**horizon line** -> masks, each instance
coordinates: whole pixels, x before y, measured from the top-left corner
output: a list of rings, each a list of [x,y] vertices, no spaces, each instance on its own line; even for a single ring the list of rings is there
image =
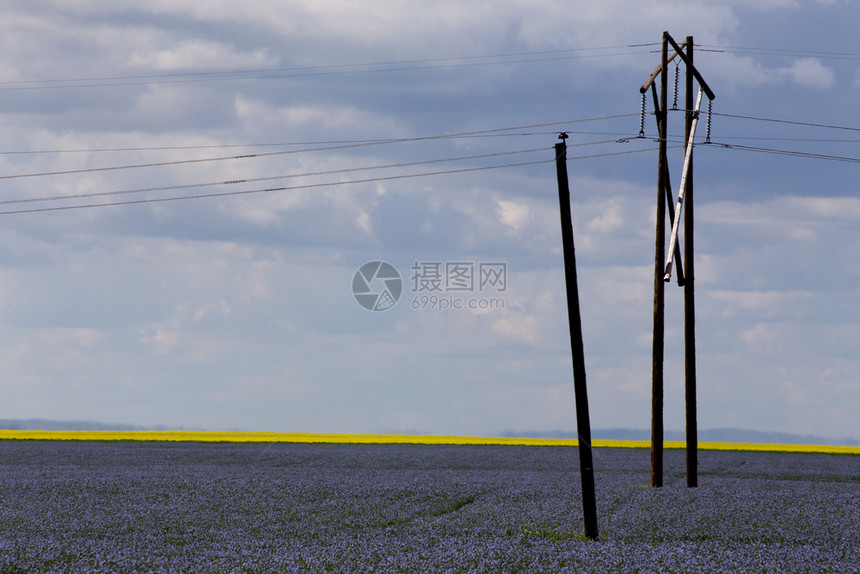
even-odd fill
[[[410,444],[435,445],[579,446],[575,438],[497,437],[446,435],[315,433],[300,432],[198,431],[174,430],[153,431],[141,430],[117,431],[89,431],[0,429],[0,440],[34,440],[113,442],[199,442],[222,443],[299,443],[330,444]],[[860,454],[860,446],[817,445],[743,442],[720,442],[700,441],[697,446],[701,450],[719,450],[840,454]],[[592,439],[592,446],[596,448],[650,448],[651,440]],[[668,440],[663,442],[665,449],[686,449],[686,441]]]

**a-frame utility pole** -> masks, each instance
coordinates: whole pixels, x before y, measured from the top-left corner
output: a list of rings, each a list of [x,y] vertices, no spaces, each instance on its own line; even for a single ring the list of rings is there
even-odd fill
[[[693,64],[693,37],[688,35],[685,42],[679,46],[668,32],[663,32],[661,62],[640,89],[642,94],[651,89],[653,96],[659,136],[658,183],[658,200],[656,225],[652,356],[651,486],[658,487],[663,485],[663,410],[664,380],[663,376],[665,295],[664,283],[670,280],[673,259],[677,262],[678,284],[684,287],[685,312],[685,386],[687,477],[687,487],[697,487],[697,443],[695,337],[694,263],[693,172],[693,141],[703,92],[711,101],[716,97]],[[667,125],[667,91],[668,65],[676,56],[682,59],[686,68],[685,161],[678,192],[678,206],[673,210],[667,155],[668,130]],[[678,239],[681,212],[686,199],[688,206],[684,214],[684,228],[685,244],[683,267]],[[672,227],[668,256],[665,255],[667,203]],[[693,85],[695,79],[700,87],[697,102],[693,104]],[[658,98],[654,81],[660,75],[660,94]]]

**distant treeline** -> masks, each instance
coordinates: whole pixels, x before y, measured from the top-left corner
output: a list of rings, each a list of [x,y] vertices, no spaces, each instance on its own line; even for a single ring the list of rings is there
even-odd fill
[[[152,427],[143,427],[125,424],[104,423],[89,421],[61,421],[31,418],[33,419],[0,419],[0,429],[21,430],[28,430],[91,431],[127,431],[150,430],[167,430],[167,428],[162,426]]]

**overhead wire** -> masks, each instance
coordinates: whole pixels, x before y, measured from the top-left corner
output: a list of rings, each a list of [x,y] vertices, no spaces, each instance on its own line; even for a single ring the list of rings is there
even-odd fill
[[[696,144],[699,145],[711,146],[719,148],[769,154],[790,156],[803,158],[852,163],[860,163],[860,158],[847,156],[790,150],[738,144],[721,143],[713,141],[707,144]]]
[[[396,138],[377,140],[370,140],[354,143],[347,143],[317,147],[308,147],[301,149],[293,149],[259,153],[155,162],[53,171],[5,175],[0,176],[1,180],[76,174],[168,166],[219,161],[267,157],[323,151],[329,151],[379,145],[470,137],[474,137],[510,131],[543,127],[570,125],[578,123],[620,118],[638,115],[633,113],[603,116],[552,122],[548,122],[509,127],[405,138]]]
[[[211,144],[164,146],[147,146],[104,148],[78,148],[23,150],[0,150],[0,156],[7,155],[71,154],[82,153],[107,153],[196,150],[214,149],[277,147],[282,148],[292,146],[337,146],[351,144],[377,145],[387,143],[397,143],[402,140],[393,140],[389,138],[369,139],[329,140],[287,142]],[[558,134],[557,130],[541,131],[475,134],[471,135],[451,135],[450,139],[488,138],[544,136]],[[627,136],[629,132],[617,132],[570,130],[564,130],[570,135],[602,135]],[[322,151],[338,148],[314,147],[309,151]],[[303,153],[308,150],[296,150],[292,153]]]
[[[629,55],[637,52],[627,51],[654,47],[660,43],[640,43],[610,46],[502,53],[486,55],[370,62],[350,64],[341,64],[271,68],[250,68],[227,70],[213,70],[198,72],[168,72],[148,74],[113,75],[67,78],[51,78],[35,80],[13,80],[0,82],[0,91],[127,86],[137,85],[270,79],[309,76],[407,71],[429,69],[486,66],[596,57],[607,57]],[[699,49],[707,52],[740,53],[781,56],[805,56],[826,59],[860,60],[860,53],[714,45],[702,44]],[[598,52],[592,56],[589,52]]]
[[[456,169],[394,175],[343,181],[325,182],[298,185],[294,186],[284,186],[256,189],[216,192],[201,194],[138,199],[110,202],[43,207],[4,211],[0,211],[0,215],[7,215],[71,210],[128,205],[143,204],[245,195],[337,186],[369,183],[453,174],[457,174],[544,164],[554,162],[554,158],[485,166],[476,166]],[[568,161],[607,157],[653,151],[657,148],[643,148],[641,149],[568,157]]]
[[[73,174],[255,158],[389,144],[454,138],[489,137],[504,135],[543,135],[554,132],[521,133],[525,130],[636,116],[635,112],[569,120],[405,138],[346,140],[331,142],[301,142],[274,144],[233,144],[216,146],[183,146],[108,148],[98,148],[98,151],[138,151],[237,147],[290,146],[304,145],[303,149],[289,149],[269,152],[121,165],[0,176],[0,180]],[[6,200],[0,201],[0,205],[6,205],[47,201],[63,201],[144,193],[243,184],[283,179],[325,175],[333,175],[380,169],[392,169],[437,163],[470,160],[541,151],[546,148],[529,149],[481,154],[314,172],[228,180],[222,181],[161,186],[115,191]],[[549,160],[532,161],[410,174],[403,174],[330,183],[275,187],[270,188],[131,200],[103,203],[37,208],[0,212],[0,214],[27,213],[142,203],[149,203],[310,188],[326,185],[339,185],[447,174],[539,164]],[[855,163],[860,163],[860,158],[845,156],[717,142],[706,142],[718,147],[742,151]],[[857,127],[716,112],[712,115],[730,118],[835,130],[860,131]],[[594,154],[571,159],[581,159],[635,153],[641,150]],[[617,140],[608,140],[569,145],[593,145],[609,143],[613,141],[624,142],[641,138],[623,137]],[[671,140],[674,145],[684,142]],[[81,149],[72,151],[97,151]]]
[[[549,147],[498,152],[406,162],[391,164],[367,166],[290,174],[199,183],[141,188],[117,191],[84,193],[31,198],[0,200],[0,205],[54,201],[141,193],[148,192],[187,189],[261,182],[266,181],[327,175],[335,175],[354,172],[411,167],[415,166],[486,158],[546,151]],[[581,145],[593,145],[607,142],[591,142],[591,144],[578,144]]]
[[[767,147],[735,143],[729,143],[729,141],[703,141],[699,140],[694,142],[694,146],[703,148],[710,147],[757,153],[769,154],[847,163],[860,163],[860,158],[842,155]],[[767,122],[825,129],[852,131],[860,131],[860,128],[848,126],[790,120],[714,112],[713,115],[748,120]],[[726,140],[741,139],[771,141],[787,141],[821,143],[860,143],[860,140],[840,139],[805,138],[793,138],[758,136],[736,136],[722,139]],[[685,140],[677,138],[666,137],[667,143],[683,144]],[[660,138],[649,138],[656,142],[660,142]],[[640,136],[636,139],[640,139],[644,136]],[[684,111],[683,109],[673,111]]]
[[[229,144],[209,144],[187,145],[119,147],[111,148],[76,148],[54,149],[22,150],[0,150],[0,155],[27,155],[50,154],[97,153],[107,153],[153,151],[172,151],[206,149],[246,148],[263,147],[284,147],[292,145],[318,146],[327,145],[361,143],[370,143],[384,140],[348,140],[314,141],[284,143],[280,142]]]
[[[63,201],[144,193],[243,184],[274,180],[324,175],[333,175],[373,170],[391,169],[438,163],[480,159],[542,151],[549,148],[526,149],[387,164],[302,173],[166,186],[159,186],[126,190],[18,199],[0,200],[0,205],[7,205],[48,201]],[[276,152],[212,158],[203,158],[121,166],[6,176],[0,176],[0,179],[81,173],[113,169],[119,169],[257,157],[304,151],[318,151],[365,145],[446,138],[479,136],[508,131],[561,125],[637,115],[631,113],[556,122],[548,122],[503,128],[408,138],[373,140],[301,150],[283,150]],[[410,178],[540,164],[550,160],[533,161],[408,174],[403,174],[330,183],[274,187],[270,188],[131,200],[114,202],[4,211],[0,215],[147,203],[302,189],[334,185],[354,184]],[[715,147],[751,152],[855,163],[860,163],[860,158],[719,142],[707,142]],[[719,114],[727,117],[792,124],[831,129],[854,130],[858,128],[731,114]],[[570,147],[632,141],[642,137],[627,137],[622,139],[572,143]],[[572,160],[612,156],[639,152],[644,150],[625,151],[585,155],[568,158]],[[684,141],[667,138],[672,147],[679,147]],[[707,145],[697,141],[696,146]]]
[[[712,141],[706,142],[696,142],[695,146],[713,146],[719,148],[751,152],[839,162],[860,163],[860,158],[849,156],[796,150],[792,150],[733,143]],[[860,127],[794,120],[717,112],[712,112],[712,115],[717,116],[753,121],[840,131],[860,132]],[[819,143],[860,143],[860,140],[838,139],[774,137],[762,136],[737,136],[729,139],[741,139],[771,141],[789,141]]]
[[[267,74],[292,73],[350,73],[359,71],[391,71],[413,69],[437,65],[448,66],[466,62],[470,65],[491,65],[502,63],[540,61],[532,59],[509,60],[513,58],[527,58],[551,56],[586,57],[589,52],[599,52],[601,57],[606,56],[605,51],[650,48],[660,44],[653,42],[610,46],[506,53],[472,56],[370,62],[354,64],[343,64],[278,68],[239,69],[220,71],[182,72],[110,76],[105,75],[64,79],[20,80],[0,82],[0,91],[7,89],[31,89],[46,85],[65,88],[74,83],[89,82],[86,87],[110,84],[94,84],[90,82],[105,82],[139,80],[143,83],[153,83],[161,80],[172,81],[196,81],[215,76],[219,79],[235,79],[263,77]],[[285,146],[279,142],[258,144],[232,144],[188,146],[139,147],[62,150],[0,151],[0,155],[40,153],[62,153],[199,149],[214,149],[236,147]],[[735,46],[721,46],[702,44],[701,48],[713,51],[763,53],[779,55],[829,57],[840,58],[860,58],[860,53],[819,51]],[[720,116],[814,127],[860,131],[859,128],[713,112],[715,116]],[[406,138],[381,140],[346,140],[334,142],[299,142],[294,145],[379,145],[412,140]],[[105,168],[89,168],[93,170],[125,169],[171,165],[172,161],[156,163]],[[85,173],[90,170],[0,176],[0,179],[72,173]],[[496,134],[475,132],[471,134],[451,134],[437,137],[500,137]],[[184,163],[246,158],[254,156],[236,156],[179,161],[175,163]],[[322,147],[313,149],[289,150],[274,153],[297,153],[338,148],[334,147]]]
[[[313,172],[179,185],[153,187],[116,191],[6,200],[0,201],[0,205],[7,205],[48,201],[66,201],[76,199],[90,199],[148,192],[165,191],[243,184],[282,179],[341,174],[373,170],[391,169],[438,163],[460,161],[538,152],[550,149],[545,147],[415,161]],[[34,208],[2,211],[0,215],[5,215],[163,202],[263,193],[385,181],[536,165],[553,161],[548,159],[417,173],[402,174],[342,181],[230,191],[106,202]],[[374,140],[357,144],[343,144],[347,147],[384,143],[482,135],[510,130],[554,126],[585,121],[637,115],[632,113],[557,122],[544,123],[459,133],[386,140]],[[707,145],[732,150],[854,163],[860,163],[860,158],[719,142],[696,142],[697,146]],[[267,154],[254,154],[221,158],[207,158],[125,166],[33,174],[21,174],[17,176],[53,175],[135,167],[253,157],[294,152],[301,150],[284,150]],[[720,114],[724,116],[752,120],[767,121],[831,129],[854,130],[858,128],[731,114]],[[648,151],[648,148],[615,152],[584,155],[567,158],[571,160],[605,157]],[[620,139],[575,143],[570,143],[570,147],[628,142],[642,137],[629,137]],[[684,141],[667,138],[672,147],[681,147]],[[312,151],[344,147],[339,145],[305,150]]]
[[[0,91],[64,88],[106,87],[126,85],[283,78],[319,75],[383,72],[525,63],[588,57],[590,51],[600,51],[600,56],[629,54],[625,52],[606,54],[606,50],[628,50],[649,49],[658,44],[650,43],[610,47],[539,51],[476,56],[284,68],[169,73],[0,82]],[[6,175],[0,176],[1,180],[55,176],[247,159],[444,139],[545,135],[552,132],[527,132],[523,131],[640,115],[636,112],[570,120],[406,138],[361,139],[314,142],[191,145],[55,150],[0,151],[0,155],[22,154],[165,151],[207,149],[282,147],[300,148],[221,156]],[[339,175],[375,170],[396,169],[449,162],[472,160],[543,151],[548,148],[527,149],[312,172],[89,193],[2,200],[0,205],[67,201],[125,196],[139,194],[238,185],[323,175]],[[553,160],[537,160],[443,170],[391,175],[342,181],[160,197],[151,197],[108,202],[56,206],[0,211],[1,215],[187,200],[356,184],[535,165]],[[694,144],[739,151],[853,163],[860,163],[860,158],[847,156],[732,143],[708,141]],[[840,59],[860,59],[860,54],[850,53],[702,45],[703,50],[763,54],[779,56],[804,56]],[[744,120],[834,130],[857,132],[859,127],[714,112],[714,116]],[[648,151],[639,149],[572,157],[568,160],[604,157]],[[746,137],[752,139],[786,141],[843,142],[852,140]],[[620,142],[641,139],[618,133]],[[568,145],[598,145],[612,142],[607,140]],[[669,140],[677,148],[683,141]],[[611,132],[590,132],[607,135]]]
[[[860,60],[860,53],[806,50],[757,47],[729,46],[703,44],[699,46],[707,51],[731,53],[739,53],[763,55],[803,57],[813,57],[825,59]]]
[[[860,127],[847,126],[831,124],[827,124],[801,121],[761,117],[746,115],[732,114],[716,112],[711,113],[716,116],[754,121],[810,127],[826,129],[841,130],[847,131],[860,132]]]
[[[564,49],[508,53],[489,55],[360,63],[312,66],[300,66],[281,68],[236,69],[223,71],[183,72],[111,76],[100,76],[62,79],[18,80],[0,82],[0,91],[12,91],[46,89],[85,88],[205,82],[230,81],[253,79],[275,79],[343,74],[376,73],[513,64],[627,55],[637,52],[606,52],[613,50],[628,50],[648,47],[652,44],[632,44],[614,46]],[[582,53],[600,52],[592,56]]]
[[[790,156],[803,158],[852,163],[860,163],[860,158],[849,156],[783,149],[760,146],[754,146],[715,140],[709,141],[698,140],[693,143],[697,148],[704,149],[711,147],[717,148],[751,152]],[[666,141],[678,147],[682,147],[685,143],[685,139],[668,137]],[[659,143],[660,139],[656,137],[652,138],[648,137],[653,141]],[[828,142],[841,142],[846,140],[824,140]],[[778,141],[796,141],[794,140],[784,140],[780,138],[774,138]],[[847,140],[852,141],[860,143],[860,140]],[[641,137],[631,139],[642,139]]]
[[[759,136],[726,135],[721,138],[725,141],[734,140],[773,141],[794,142],[817,143],[860,143],[860,139],[832,138],[805,138],[793,137]]]

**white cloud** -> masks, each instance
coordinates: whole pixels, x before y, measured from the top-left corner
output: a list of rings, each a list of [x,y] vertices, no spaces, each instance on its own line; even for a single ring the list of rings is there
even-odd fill
[[[179,344],[180,336],[177,332],[156,328],[152,328],[148,333],[141,337],[141,342],[145,345],[152,346],[157,353],[162,354],[169,352],[176,348]]]
[[[759,292],[737,291],[720,291],[712,290],[708,292],[708,296],[726,305],[722,316],[729,317],[784,317],[795,313],[797,309],[804,309],[804,303],[814,297],[810,292],[796,292],[774,291]]]
[[[718,59],[711,57],[705,52],[703,58],[707,58],[706,68],[708,81],[712,88],[719,91],[721,85],[727,85],[734,89],[738,89],[742,86],[759,86],[789,84],[820,90],[832,89],[837,83],[836,73],[833,68],[826,65],[819,58],[813,57],[796,58],[788,65],[769,65],[766,59],[761,56],[744,56],[729,53]]]
[[[611,198],[601,203],[600,213],[595,217],[586,222],[585,230],[598,233],[610,233],[618,230],[623,226],[624,221],[620,213],[619,202],[618,198]]]
[[[535,316],[523,315],[515,315],[499,318],[493,322],[493,332],[514,341],[530,345],[534,344],[537,339],[537,322]]]
[[[837,81],[833,70],[823,65],[819,59],[811,58],[800,58],[793,62],[791,66],[775,71],[776,76],[783,76],[789,79],[800,86],[822,89],[833,87]]]
[[[235,81],[203,81],[69,88],[61,83],[29,91],[5,84],[0,169],[4,175],[221,157],[214,162],[4,180],[4,201],[76,193],[96,193],[165,186],[165,196],[189,192],[179,186],[311,173],[305,177],[193,188],[197,193],[327,182],[319,188],[137,206],[4,216],[0,276],[4,387],[21,416],[94,417],[109,411],[134,422],[279,429],[321,396],[294,429],[362,431],[405,426],[424,432],[491,433],[510,428],[560,428],[563,424],[529,386],[571,420],[570,366],[556,186],[551,160],[555,129],[571,129],[571,142],[610,141],[581,154],[647,149],[653,142],[611,143],[638,130],[638,87],[657,62],[652,46],[628,47],[634,43],[659,41],[661,31],[694,35],[699,46],[737,45],[750,34],[777,48],[809,27],[798,15],[808,9],[828,24],[811,31],[810,42],[824,51],[835,27],[834,10],[777,0],[761,3],[579,2],[257,2],[156,0],[138,8],[97,0],[18,5],[4,14],[0,76],[11,80],[128,76],[219,69],[319,66],[309,74]],[[860,201],[852,196],[853,165],[722,155],[697,153],[697,317],[703,419],[717,426],[804,425],[792,396],[816,400],[811,417],[853,433],[849,406],[856,406],[857,278],[860,274]],[[572,193],[583,325],[596,426],[648,425],[656,152],[572,160]],[[787,117],[841,125],[857,124],[850,93],[833,90],[850,64],[830,57],[787,59],[700,51],[696,59],[718,96],[716,111],[739,115]],[[506,261],[510,275],[504,310],[434,313],[412,310],[408,294],[388,313],[368,313],[352,299],[351,278],[361,262],[391,258],[403,272],[415,259]],[[717,133],[744,138],[826,139],[832,132],[809,134],[798,127],[715,117]],[[667,389],[678,390],[681,291],[671,284],[667,297]],[[340,186],[350,179],[522,161],[548,163]],[[616,119],[431,140],[427,136],[616,114]],[[321,176],[315,173],[498,152],[497,157]],[[343,145],[382,138],[415,138],[408,142],[265,156],[322,141]],[[525,63],[497,65],[491,55],[574,48]],[[423,61],[385,74],[355,63]],[[790,143],[827,153],[826,142]],[[113,199],[154,197],[139,193],[109,196]]]
[[[69,328],[56,327],[39,330],[38,337],[41,341],[47,344],[58,345],[71,344],[83,347],[91,347],[101,342],[103,336],[101,332],[95,329],[81,327],[75,328]]]
[[[789,239],[802,243],[818,242],[821,238],[845,233],[844,225],[860,222],[860,200],[849,197],[801,197],[788,195],[760,202],[721,201],[708,203],[697,208],[697,220],[715,230],[721,228],[736,234],[736,243],[740,247],[747,243],[750,235],[754,234],[759,242],[770,244],[784,242]]]
[[[529,206],[524,203],[513,201],[497,200],[499,215],[501,222],[516,231],[518,231],[531,221]]]
[[[758,324],[751,329],[744,331],[741,335],[741,339],[754,350],[760,352],[771,352],[776,349],[775,336],[773,328],[765,324]]]
[[[793,211],[796,217],[801,217],[808,219],[813,216],[817,219],[829,222],[836,220],[860,222],[860,198],[850,197],[799,197],[794,196],[784,198],[785,205]]]
[[[599,3],[582,1],[572,3],[545,0],[541,2],[529,2],[518,5],[529,8],[522,17],[519,36],[528,44],[535,47],[574,47],[584,49],[597,49],[608,46],[623,46],[636,42],[659,41],[664,30],[677,34],[681,31],[696,34],[698,42],[712,42],[722,34],[735,27],[737,22],[731,7],[698,1],[681,4],[661,1],[639,2],[632,0]],[[676,37],[680,42],[684,37]]]
[[[181,41],[167,48],[160,48],[165,43],[170,43],[171,39],[166,41],[152,41],[143,49],[137,49],[128,56],[128,65],[132,67],[169,71],[246,69],[271,67],[274,63],[262,49],[249,53],[236,53],[232,46],[208,40],[199,40]]]

